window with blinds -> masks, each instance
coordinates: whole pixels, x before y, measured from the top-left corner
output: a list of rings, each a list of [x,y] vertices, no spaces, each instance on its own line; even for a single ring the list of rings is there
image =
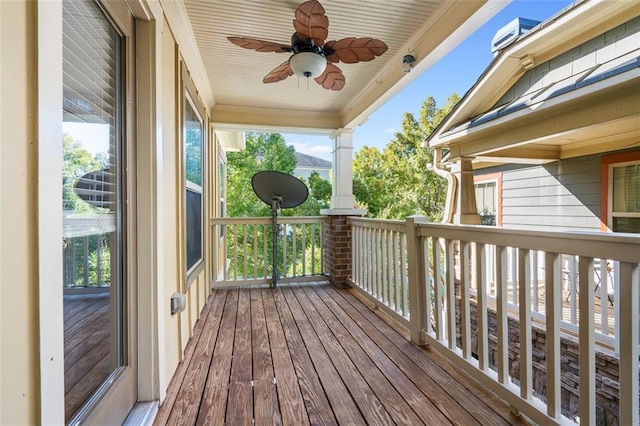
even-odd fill
[[[203,121],[198,114],[188,94],[185,94],[184,107],[184,148],[186,191],[185,197],[186,221],[186,250],[187,274],[189,275],[203,260],[203,181],[202,165],[203,158],[202,154],[203,144]]]
[[[481,217],[481,224],[496,226],[497,204],[497,181],[488,181],[475,184],[475,191],[477,210],[478,213]]]
[[[610,216],[612,219],[611,229],[615,232],[619,232],[640,233],[640,162],[636,162],[611,166],[611,172],[612,192],[611,209]]]

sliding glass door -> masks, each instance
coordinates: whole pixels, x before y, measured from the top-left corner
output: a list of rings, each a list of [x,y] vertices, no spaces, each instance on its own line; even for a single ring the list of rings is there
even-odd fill
[[[126,107],[128,64],[126,38],[120,28],[115,27],[104,9],[93,0],[63,0],[63,192],[62,196],[63,226],[64,340],[65,362],[65,416],[67,422],[75,423],[84,419],[106,401],[105,397],[114,387],[135,388],[135,374],[130,373],[133,348],[127,344],[131,321],[127,314],[130,295],[127,277],[129,247],[126,230],[130,213],[127,209],[127,148],[131,142],[127,137],[128,111]],[[118,407],[127,411],[131,407]]]

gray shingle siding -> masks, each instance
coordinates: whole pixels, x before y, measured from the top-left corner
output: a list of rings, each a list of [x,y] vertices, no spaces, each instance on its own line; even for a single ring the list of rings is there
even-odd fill
[[[502,171],[502,219],[503,227],[548,230],[567,230],[600,231],[600,173],[601,155],[591,155],[538,166],[508,166],[481,170],[476,172],[477,175]]]

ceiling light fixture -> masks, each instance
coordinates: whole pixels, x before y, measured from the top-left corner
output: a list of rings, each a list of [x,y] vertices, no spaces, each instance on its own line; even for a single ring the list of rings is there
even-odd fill
[[[289,64],[295,75],[306,78],[314,78],[320,76],[325,70],[327,63],[326,58],[320,54],[312,52],[300,52],[291,56],[289,60]]]

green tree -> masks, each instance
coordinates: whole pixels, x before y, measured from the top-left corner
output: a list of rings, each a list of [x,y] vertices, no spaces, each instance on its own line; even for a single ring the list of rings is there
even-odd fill
[[[63,274],[65,286],[100,286],[110,281],[111,273],[109,238],[108,234],[96,234],[69,238],[65,241]],[[107,210],[90,204],[81,199],[75,191],[75,185],[81,177],[91,172],[107,169],[109,164],[109,158],[107,153],[98,153],[94,156],[82,146],[82,142],[77,140],[66,134],[63,137],[63,194],[62,207],[65,212],[84,214],[105,214]],[[89,279],[85,283],[85,276]]]
[[[278,171],[289,174],[293,172],[297,163],[293,147],[287,146],[281,134],[251,133],[246,136],[245,150],[228,153],[227,172],[227,214],[232,217],[245,217],[266,216],[270,215],[270,207],[257,198],[253,192],[251,179],[257,172],[269,170]]]
[[[411,215],[425,215],[432,221],[439,221],[442,217],[446,194],[446,181],[428,168],[433,161],[433,151],[422,144],[460,99],[455,93],[448,98],[444,107],[437,109],[435,100],[431,97],[427,98],[422,105],[418,120],[410,113],[405,113],[402,124],[402,128],[381,152],[375,148],[365,147],[356,153],[354,160],[354,195],[359,203],[369,211],[368,216],[389,219],[403,219]]]
[[[91,156],[93,155],[82,147],[82,143],[65,134],[63,137],[63,210],[79,212],[88,212],[95,211],[97,208],[83,201],[77,194],[74,188],[78,180],[87,173],[100,170],[106,168],[108,159],[103,155]]]

